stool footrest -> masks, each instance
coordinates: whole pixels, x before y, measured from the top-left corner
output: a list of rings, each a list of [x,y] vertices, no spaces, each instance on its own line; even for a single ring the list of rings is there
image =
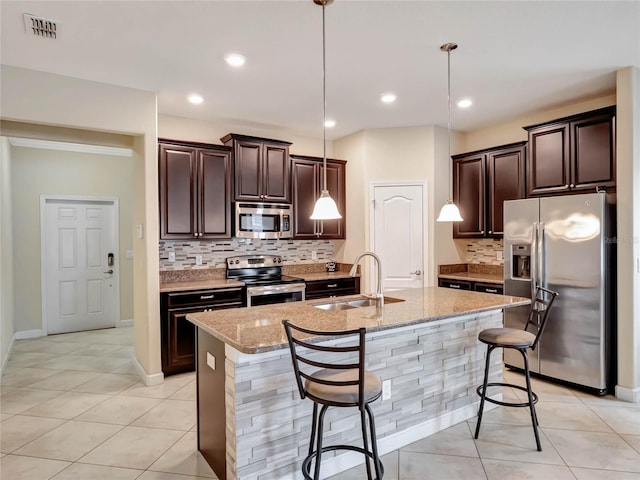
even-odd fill
[[[323,454],[328,451],[347,450],[358,452],[370,458],[375,462],[375,458],[373,452],[363,449],[365,448],[349,445],[334,445],[325,447],[320,450]],[[314,451],[305,458],[302,464],[302,471],[303,475],[306,480],[313,480],[313,477],[310,472],[312,460],[317,456],[317,451]],[[381,461],[380,463],[381,477],[383,474],[385,469]],[[373,479],[376,480],[382,480],[380,479]]]
[[[529,402],[518,403],[516,402],[505,402],[493,399],[485,395],[485,400],[494,404],[511,407],[528,407],[530,406]],[[527,388],[517,385],[508,383],[498,382],[493,383],[488,383],[486,387],[494,387],[494,386],[515,388],[528,393]],[[534,406],[538,401],[538,396],[533,392],[530,393],[532,397]],[[483,391],[483,385],[480,385],[476,390],[478,395],[482,397]]]

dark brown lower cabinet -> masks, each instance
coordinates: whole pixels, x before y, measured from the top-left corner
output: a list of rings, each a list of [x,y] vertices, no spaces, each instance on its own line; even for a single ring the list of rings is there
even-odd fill
[[[438,278],[438,287],[451,288],[461,290],[466,290],[496,294],[503,294],[504,289],[502,284],[486,282],[470,281],[454,279]]]
[[[354,295],[360,293],[360,277],[342,277],[344,278],[329,279],[309,281],[305,282],[306,284],[305,298],[308,300],[319,298],[324,298],[334,296]]]
[[[245,306],[244,287],[235,287],[233,288],[215,289],[180,292],[166,292],[161,294],[161,351],[162,369],[165,376],[195,370],[195,326],[185,318],[187,314],[217,309],[234,308]]]

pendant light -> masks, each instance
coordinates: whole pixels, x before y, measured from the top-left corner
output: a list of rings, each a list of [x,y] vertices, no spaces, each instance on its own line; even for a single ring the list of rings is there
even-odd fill
[[[322,59],[323,63],[322,69],[323,79],[323,186],[320,197],[316,201],[313,212],[310,217],[311,220],[325,220],[338,219],[342,218],[335,202],[330,195],[327,188],[327,169],[326,146],[326,58],[325,25],[325,6],[331,4],[333,0],[312,0],[316,4],[322,6],[322,45],[323,55]]]
[[[448,124],[447,128],[448,146],[448,153],[447,160],[448,164],[447,171],[448,169],[449,198],[443,206],[437,219],[438,222],[458,222],[463,221],[458,208],[453,202],[451,193],[452,183],[450,174],[451,166],[451,84],[450,61],[450,53],[459,46],[455,43],[446,43],[440,47],[440,50],[447,52],[447,63],[448,67],[447,80],[448,110]]]

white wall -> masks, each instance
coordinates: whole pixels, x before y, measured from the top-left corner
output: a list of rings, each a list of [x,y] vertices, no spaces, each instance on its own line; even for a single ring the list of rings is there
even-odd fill
[[[158,137],[168,139],[218,144],[223,144],[219,139],[230,133],[234,133],[292,142],[290,149],[290,154],[296,154],[322,157],[323,153],[323,144],[321,139],[296,136],[283,129],[265,125],[258,125],[242,123],[236,124],[212,122],[160,114],[158,118]],[[332,143],[327,141],[327,157],[332,157]]]
[[[144,235],[133,240],[134,260],[133,270],[134,284],[134,346],[141,373],[147,384],[162,381],[160,354],[158,235],[159,225],[157,204],[158,200],[157,161],[157,106],[155,93],[142,91],[3,65],[1,70],[0,95],[2,119],[27,123],[82,129],[92,131],[118,133],[132,136],[134,156],[132,214],[133,225],[142,225]]]
[[[640,68],[630,67],[617,72],[617,235],[618,281],[618,383],[616,389],[617,396],[628,401],[640,402]]]
[[[0,137],[0,367],[0,375],[3,371],[9,356],[15,330],[14,324],[13,279],[13,247],[11,189],[11,154],[7,138]]]
[[[366,130],[335,141],[334,148],[337,156],[348,159],[347,184],[347,209],[348,221],[347,240],[339,253],[343,262],[351,263],[358,254],[371,248],[370,229],[370,186],[372,182],[406,182],[411,181],[424,182],[426,186],[427,208],[425,215],[425,285],[435,285],[438,263],[457,263],[461,259],[451,239],[451,224],[437,224],[435,220],[438,211],[449,195],[447,170],[450,166],[447,160],[448,149],[447,130],[438,127],[424,126],[415,127]],[[365,267],[363,274],[367,280],[368,272]],[[457,136],[451,142],[457,144]]]
[[[133,248],[132,218],[133,176],[133,162],[131,158],[75,152],[14,147],[11,149],[14,223],[14,237],[21,240],[14,243],[14,257],[19,266],[15,271],[14,277],[15,293],[14,297],[15,331],[37,330],[42,329],[40,215],[40,195],[110,196],[119,198],[119,236],[120,313],[119,320],[133,319],[133,260],[126,258],[126,251]]]

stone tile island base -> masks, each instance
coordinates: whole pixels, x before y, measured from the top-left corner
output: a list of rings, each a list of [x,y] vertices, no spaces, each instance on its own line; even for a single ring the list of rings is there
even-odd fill
[[[288,348],[257,354],[243,354],[198,327],[198,434],[199,448],[220,479],[235,480],[301,479],[301,463],[307,454],[311,423],[312,401],[299,399]],[[391,380],[391,398],[373,402],[380,455],[390,452],[476,415],[479,399],[475,390],[483,379],[486,346],[476,339],[482,329],[502,326],[503,316],[501,309],[386,330],[367,333],[366,366],[384,380]],[[360,418],[357,408],[330,408],[325,419],[324,445],[339,444],[361,445]],[[352,452],[337,454],[325,454],[322,463],[322,477],[331,476],[363,462],[363,456]],[[502,373],[501,355],[494,355],[489,381],[501,381]],[[216,370],[210,367],[214,361]]]

